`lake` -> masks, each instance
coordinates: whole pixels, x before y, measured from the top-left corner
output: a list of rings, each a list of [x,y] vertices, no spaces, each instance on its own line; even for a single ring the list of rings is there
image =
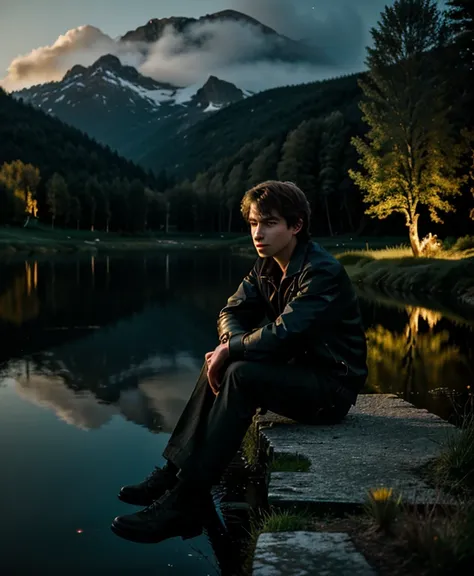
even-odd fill
[[[77,575],[94,568],[94,573],[204,575],[220,574],[223,555],[217,537],[211,533],[186,541],[176,538],[154,545],[136,544],[116,537],[108,527],[115,516],[135,510],[116,498],[120,485],[140,481],[154,466],[163,464],[162,451],[195,383],[205,353],[216,346],[216,315],[252,264],[251,259],[222,252],[156,252],[151,254],[51,257],[0,262],[0,509],[2,513],[0,568],[1,574]],[[469,399],[474,381],[474,319],[448,314],[414,303],[402,303],[370,294],[359,294],[369,345],[369,378],[365,392],[396,394],[449,420]]]

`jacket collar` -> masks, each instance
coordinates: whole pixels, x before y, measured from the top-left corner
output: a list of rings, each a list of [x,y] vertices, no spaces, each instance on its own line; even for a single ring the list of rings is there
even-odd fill
[[[287,278],[295,275],[301,272],[306,259],[306,255],[309,248],[310,242],[299,242],[296,246],[290,258],[285,277]],[[263,258],[263,262],[260,274],[261,278],[270,278],[272,279],[281,278],[281,271],[276,261],[272,257]]]

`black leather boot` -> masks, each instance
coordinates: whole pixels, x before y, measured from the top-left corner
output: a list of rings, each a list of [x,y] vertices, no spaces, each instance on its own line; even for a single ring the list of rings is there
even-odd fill
[[[131,504],[143,506],[148,506],[161,497],[167,490],[171,490],[178,481],[176,475],[179,470],[175,466],[168,462],[163,468],[156,467],[141,483],[134,485],[127,485],[122,487],[118,496],[121,501]]]
[[[136,513],[116,517],[112,523],[111,528],[115,534],[125,539],[140,542],[158,542],[168,538],[179,536],[186,539],[201,535],[206,516],[213,507],[212,497],[209,491],[198,491],[181,480],[172,490],[168,491],[158,500],[144,509]]]

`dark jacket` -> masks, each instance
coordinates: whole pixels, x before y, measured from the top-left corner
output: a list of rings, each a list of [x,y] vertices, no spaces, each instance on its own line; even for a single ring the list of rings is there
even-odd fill
[[[300,362],[311,366],[319,373],[327,375],[329,381],[334,383],[336,393],[355,405],[358,392],[362,389],[367,377],[367,347],[357,298],[351,281],[342,265],[316,242],[298,243],[293,253],[284,278],[278,264],[271,258],[259,258],[251,271],[243,280],[236,292],[228,300],[226,307],[221,310],[217,321],[219,338],[222,342],[229,338],[230,361],[242,360],[268,362]]]

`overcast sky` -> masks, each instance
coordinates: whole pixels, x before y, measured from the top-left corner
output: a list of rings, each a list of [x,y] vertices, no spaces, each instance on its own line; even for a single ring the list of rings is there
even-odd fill
[[[363,62],[365,47],[370,41],[370,27],[375,25],[385,5],[393,3],[392,0],[132,0],[10,0],[0,0],[0,79],[5,78],[10,67],[10,74],[6,81],[12,82],[12,61],[15,74],[20,70],[32,71],[36,82],[58,79],[72,63],[92,64],[91,57],[84,57],[85,46],[94,43],[93,57],[108,51],[115,52],[109,41],[144,24],[150,19],[177,16],[199,17],[209,13],[230,8],[249,14],[277,31],[294,39],[308,38],[332,55],[341,73],[350,73]],[[57,72],[51,75],[51,62],[46,77],[44,70],[44,53],[51,57],[50,47],[59,47],[54,63]],[[157,76],[156,69],[147,62],[135,63],[134,56],[129,54],[126,63],[137,65],[142,72]],[[166,79],[173,81],[172,69],[191,67],[195,62],[171,62],[165,68]],[[103,33],[98,39],[95,32],[76,31],[77,27],[91,24]],[[217,64],[213,59],[210,73],[219,72],[225,63],[222,59]],[[152,65],[158,60],[162,72],[164,55],[161,45]],[[241,34],[234,44],[234,49],[241,49],[245,38]],[[174,80],[188,83],[195,79],[191,74]],[[34,66],[37,60],[43,67],[35,77]],[[301,76],[302,82],[312,78],[307,69]],[[63,58],[63,44],[73,45]],[[283,83],[289,75],[287,70],[280,79]],[[216,42],[208,48],[215,51]],[[209,66],[209,57],[205,63]]]

